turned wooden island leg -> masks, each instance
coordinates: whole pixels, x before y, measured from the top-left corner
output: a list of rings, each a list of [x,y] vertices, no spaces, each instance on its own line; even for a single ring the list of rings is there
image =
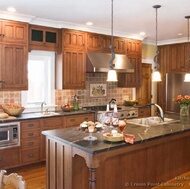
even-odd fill
[[[96,177],[95,172],[96,174],[96,168],[89,168],[89,189],[96,189]]]

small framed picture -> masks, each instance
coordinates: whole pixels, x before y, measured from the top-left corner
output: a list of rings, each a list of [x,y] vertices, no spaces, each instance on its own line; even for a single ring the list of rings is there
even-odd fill
[[[107,84],[105,83],[91,83],[90,86],[90,97],[106,97],[107,93]]]

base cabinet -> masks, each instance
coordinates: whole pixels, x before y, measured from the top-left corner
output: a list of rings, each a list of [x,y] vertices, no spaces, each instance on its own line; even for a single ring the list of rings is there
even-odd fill
[[[0,169],[9,168],[15,167],[20,165],[20,147],[10,147],[12,148],[0,149]]]
[[[40,141],[41,131],[40,124],[39,120],[33,120],[31,121],[25,121],[21,122],[21,164],[31,163],[35,162],[40,161]]]

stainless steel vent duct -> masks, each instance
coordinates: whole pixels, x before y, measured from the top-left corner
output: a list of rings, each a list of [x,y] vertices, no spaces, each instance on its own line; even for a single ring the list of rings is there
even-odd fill
[[[110,68],[109,66],[109,62],[112,56],[111,53],[101,53],[91,52],[87,52],[87,57],[86,72],[108,72]],[[134,71],[134,67],[129,61],[129,60],[126,55],[120,54],[115,54],[115,58],[113,62],[115,65],[114,69],[119,73],[133,73]]]

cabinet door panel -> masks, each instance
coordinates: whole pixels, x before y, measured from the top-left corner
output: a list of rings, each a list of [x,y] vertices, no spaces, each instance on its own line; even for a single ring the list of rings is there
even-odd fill
[[[70,30],[64,29],[62,35],[63,35],[62,44],[63,44],[63,48],[68,48],[77,49],[81,49],[79,50],[85,49],[85,32],[74,30]]]
[[[1,65],[1,80],[5,81],[4,82],[1,86],[1,88],[6,90],[7,89],[22,90],[20,89],[26,90],[27,88],[27,50],[26,46],[18,45],[2,45],[2,50]]]
[[[142,76],[141,69],[142,64],[141,63],[141,57],[139,57],[133,56],[135,57],[130,56],[132,57],[128,57],[130,61],[134,66],[135,73],[131,73],[123,74],[124,73],[118,74],[118,87],[139,87],[141,84],[141,80]]]
[[[23,43],[27,44],[28,40],[28,25],[26,23],[22,23],[9,21],[3,21],[2,24],[2,33],[4,36],[2,39],[3,42],[19,43]]]
[[[81,88],[85,88],[85,71],[86,67],[85,60],[85,54],[84,52],[72,51],[64,51],[63,66],[63,82],[64,88],[71,89]]]

